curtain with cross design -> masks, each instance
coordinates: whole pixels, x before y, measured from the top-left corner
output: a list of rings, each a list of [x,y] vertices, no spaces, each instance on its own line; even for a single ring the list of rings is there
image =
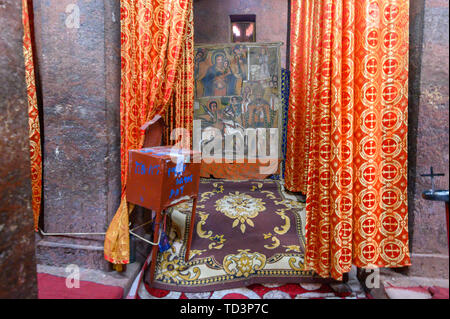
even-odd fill
[[[316,271],[320,276],[340,279],[354,265],[367,268],[384,267],[398,267],[410,265],[408,241],[407,188],[407,140],[409,0],[299,0],[291,3],[291,75],[285,180],[286,188],[292,191],[300,191],[307,195],[307,211],[305,268]]]
[[[121,0],[121,92],[120,103],[121,135],[121,164],[122,196],[121,203],[106,233],[104,245],[104,258],[113,264],[128,264],[130,259],[129,238],[129,215],[135,206],[127,202],[125,193],[128,168],[128,150],[143,148],[145,132],[141,127],[157,115],[163,116],[167,125],[165,144],[171,143],[170,136],[171,131],[176,128],[186,129],[192,137],[194,92],[193,69],[193,0]]]

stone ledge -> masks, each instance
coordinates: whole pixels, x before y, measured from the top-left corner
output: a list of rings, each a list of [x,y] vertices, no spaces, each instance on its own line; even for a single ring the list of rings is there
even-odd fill
[[[416,293],[408,291],[394,293],[396,295],[390,297],[386,291],[386,287],[394,286],[399,288],[399,292],[402,288],[419,287],[429,287],[433,286],[445,288],[449,288],[449,279],[412,276],[391,269],[381,268],[379,274],[379,286],[374,288],[369,288],[366,286],[363,288],[375,299],[430,299],[432,294]],[[359,269],[359,277],[362,284],[365,285],[365,279],[368,275],[363,270]]]
[[[448,282],[449,274],[449,256],[440,254],[431,254],[411,253],[411,261],[412,265],[408,268],[407,272],[408,276],[413,276],[427,278],[447,279]]]
[[[60,267],[66,267],[67,265],[74,264],[80,267],[105,271],[110,271],[110,264],[104,259],[103,246],[85,245],[53,242],[42,240],[36,244],[36,259],[38,264]]]

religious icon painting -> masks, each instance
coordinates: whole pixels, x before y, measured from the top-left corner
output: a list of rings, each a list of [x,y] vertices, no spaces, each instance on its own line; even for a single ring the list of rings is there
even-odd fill
[[[249,48],[249,80],[254,81],[268,81],[273,88],[278,88],[279,68],[279,46],[259,46],[257,47],[253,46]]]
[[[247,64],[247,49],[241,45],[234,45],[231,47],[200,47],[195,49],[195,63],[194,67],[195,91],[196,98],[215,96],[229,96],[240,95],[241,91],[242,81],[246,79],[248,75]]]
[[[280,122],[281,114],[281,100],[280,65],[279,52],[281,43],[231,43],[233,44],[201,45],[195,46],[195,63],[194,68],[195,86],[194,119],[195,130],[200,129],[201,135],[199,142],[201,149],[210,149],[222,150],[223,154],[233,153],[238,149],[247,149],[249,141],[246,137],[249,131],[273,128],[277,129],[281,126]],[[230,142],[232,147],[227,147]],[[242,147],[238,147],[240,142]]]

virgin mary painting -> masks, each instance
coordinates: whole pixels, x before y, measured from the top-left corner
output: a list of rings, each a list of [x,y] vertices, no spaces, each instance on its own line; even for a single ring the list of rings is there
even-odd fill
[[[236,95],[236,88],[237,78],[232,71],[228,59],[223,51],[217,51],[212,54],[211,59],[212,65],[208,69],[205,75],[201,80],[204,89],[203,96],[227,96]]]

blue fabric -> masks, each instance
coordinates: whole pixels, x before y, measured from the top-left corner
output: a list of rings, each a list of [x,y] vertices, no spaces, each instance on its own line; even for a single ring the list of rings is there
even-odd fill
[[[281,89],[282,111],[282,126],[281,130],[282,138],[282,143],[281,148],[282,154],[281,175],[284,180],[285,164],[286,155],[287,135],[288,109],[289,107],[290,71],[286,69],[281,69]]]
[[[282,154],[281,155],[282,160],[281,165],[281,175],[272,175],[268,178],[275,180],[279,180],[280,178],[284,179],[285,165],[286,154],[287,136],[288,109],[289,105],[289,95],[290,75],[290,71],[286,69],[281,69],[281,113],[282,119],[280,132],[281,134],[281,143],[282,141],[281,150]]]

